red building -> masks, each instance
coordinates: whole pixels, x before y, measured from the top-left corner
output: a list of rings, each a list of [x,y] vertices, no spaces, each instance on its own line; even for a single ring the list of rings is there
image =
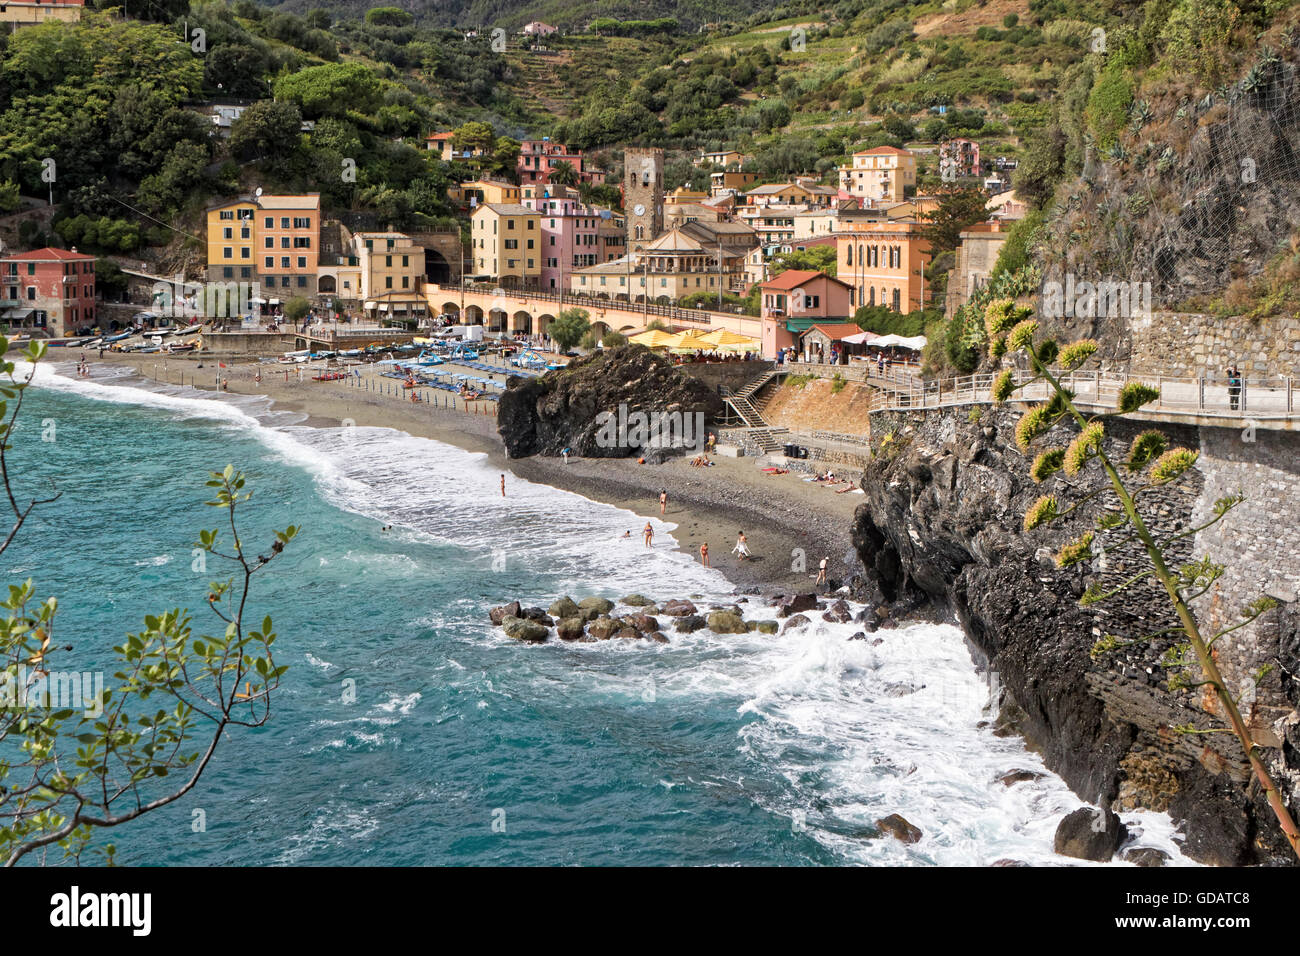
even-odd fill
[[[53,338],[77,333],[77,329],[93,327],[96,323],[95,290],[95,257],[71,251],[45,248],[0,258],[0,318],[10,331],[43,330]]]
[[[521,184],[537,183],[542,184],[549,183],[550,172],[558,162],[568,162],[578,175],[576,184],[599,185],[605,183],[605,171],[588,166],[581,150],[569,150],[567,146],[544,139],[522,141],[517,167]]]

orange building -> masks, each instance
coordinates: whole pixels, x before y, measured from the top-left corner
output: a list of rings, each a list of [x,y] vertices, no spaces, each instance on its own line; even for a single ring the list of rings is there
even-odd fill
[[[883,305],[896,312],[906,313],[926,307],[924,269],[930,262],[930,243],[920,235],[921,224],[914,222],[859,223],[854,233],[837,236],[837,276],[850,287],[852,307]]]

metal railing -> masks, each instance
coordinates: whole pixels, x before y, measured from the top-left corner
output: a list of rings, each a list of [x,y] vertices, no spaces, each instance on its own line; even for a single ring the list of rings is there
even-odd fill
[[[1226,380],[1140,375],[1114,371],[1067,372],[1053,371],[1061,383],[1075,393],[1075,403],[1090,410],[1113,411],[1118,407],[1119,393],[1129,382],[1141,382],[1157,388],[1161,394],[1158,399],[1144,406],[1143,410],[1247,420],[1254,418],[1263,421],[1291,418],[1296,413],[1296,397],[1293,379],[1287,378],[1243,379],[1238,386],[1230,387]],[[990,372],[940,380],[914,383],[912,387],[893,390],[889,398],[873,407],[871,411],[934,408],[991,403],[991,391],[996,375]],[[1051,396],[1047,383],[1039,382],[1014,392],[1012,400],[1045,400]],[[1016,370],[1015,381],[1020,384],[1034,377],[1028,371]]]

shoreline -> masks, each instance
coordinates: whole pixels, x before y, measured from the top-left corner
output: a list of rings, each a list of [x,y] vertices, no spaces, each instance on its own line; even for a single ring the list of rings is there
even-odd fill
[[[858,568],[850,538],[853,513],[864,497],[859,493],[841,494],[792,473],[778,476],[763,474],[756,459],[713,457],[714,467],[691,467],[689,457],[673,458],[660,465],[638,465],[634,459],[594,459],[508,458],[496,430],[496,416],[439,408],[336,383],[297,381],[295,372],[284,379],[285,366],[249,361],[226,361],[219,373],[228,381],[228,393],[266,397],[274,410],[304,414],[306,427],[339,427],[347,422],[360,427],[387,427],[484,455],[496,471],[631,511],[639,520],[630,530],[635,539],[644,520],[652,517],[676,525],[670,532],[678,550],[699,561],[699,543],[708,541],[711,563],[739,592],[781,594],[814,591],[819,561],[828,557],[829,578],[842,583]],[[218,358],[107,354],[102,357],[86,355],[93,376],[97,365],[131,368],[141,381],[190,385],[202,392],[215,392]],[[730,551],[740,530],[745,532],[752,557],[742,562]],[[666,514],[659,516],[659,490],[669,493]],[[361,366],[365,377],[376,376],[373,367]],[[483,493],[500,494],[496,483]]]

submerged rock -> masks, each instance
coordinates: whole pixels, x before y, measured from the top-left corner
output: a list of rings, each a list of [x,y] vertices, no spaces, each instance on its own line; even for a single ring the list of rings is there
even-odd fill
[[[693,614],[679,618],[674,626],[674,630],[680,633],[691,633],[703,629],[708,626],[706,620],[701,616]]]
[[[1122,859],[1141,867],[1164,867],[1170,858],[1166,853],[1156,848],[1146,847],[1130,849],[1122,855]]]
[[[587,633],[598,640],[609,640],[620,628],[620,623],[606,616],[600,616],[591,621],[587,628]]]
[[[748,631],[747,624],[739,614],[725,610],[719,610],[710,612],[707,619],[708,627],[716,634],[742,634]]]
[[[664,615],[672,617],[682,617],[697,614],[697,606],[690,601],[674,599],[666,602],[661,605],[660,612]]]
[[[557,636],[563,641],[574,641],[579,640],[584,636],[585,630],[584,623],[580,617],[571,617],[560,620],[557,626]]]
[[[883,832],[906,844],[914,844],[922,838],[923,832],[900,815],[895,813],[876,821],[876,825]]]
[[[1016,769],[1001,775],[998,779],[1003,785],[1009,787],[1018,783],[1034,781],[1043,778],[1044,774],[1035,771],[1020,769]]]
[[[624,605],[634,607],[642,607],[651,605],[654,601],[643,595],[634,593],[623,597],[620,602]]]
[[[575,618],[579,616],[579,606],[569,596],[564,596],[553,602],[548,609],[548,613],[559,619]]]
[[[810,592],[787,597],[778,604],[777,615],[780,618],[788,617],[793,614],[805,611],[816,610],[818,606],[818,597],[816,593]]]
[[[646,638],[657,643],[665,644],[669,643],[669,638],[664,633],[656,630],[645,635]]]
[[[1083,807],[1065,816],[1056,829],[1053,848],[1058,854],[1096,862],[1110,861],[1127,835],[1127,829],[1115,813],[1106,808]]]
[[[577,603],[580,610],[586,610],[594,609],[600,614],[606,614],[613,609],[614,603],[604,598],[592,596],[584,599]]]
[[[501,625],[508,636],[514,639],[530,643],[542,643],[548,639],[549,632],[546,627],[534,621],[514,616],[507,616],[503,620]]]
[[[494,607],[489,610],[489,618],[492,624],[500,626],[506,617],[519,617],[521,614],[521,608],[518,601],[513,601],[502,606]]]
[[[852,619],[852,612],[849,606],[843,599],[839,599],[831,605],[829,609],[823,614],[823,620],[834,623],[849,623]]]
[[[795,614],[787,619],[781,629],[782,635],[788,631],[801,629],[811,623],[810,619],[804,614]]]

